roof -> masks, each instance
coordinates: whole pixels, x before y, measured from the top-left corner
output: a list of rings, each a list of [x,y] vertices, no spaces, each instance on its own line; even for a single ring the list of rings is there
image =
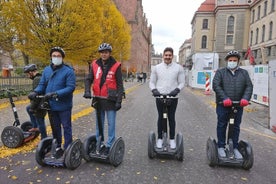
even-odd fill
[[[210,12],[214,11],[215,7],[215,0],[205,0],[198,9],[197,12]]]

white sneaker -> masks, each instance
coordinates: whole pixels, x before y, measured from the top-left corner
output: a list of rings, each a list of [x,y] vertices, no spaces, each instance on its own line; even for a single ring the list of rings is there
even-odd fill
[[[172,149],[176,149],[176,143],[174,139],[170,139],[170,148]]]
[[[218,153],[219,157],[226,157],[226,154],[224,148],[218,148]]]
[[[242,159],[243,157],[237,148],[234,149],[234,154],[236,159]]]
[[[163,140],[162,139],[158,139],[156,145],[157,148],[162,148]]]

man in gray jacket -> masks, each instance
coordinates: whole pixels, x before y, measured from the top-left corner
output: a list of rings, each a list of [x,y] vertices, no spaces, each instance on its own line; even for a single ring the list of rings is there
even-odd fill
[[[238,149],[238,143],[239,139],[240,127],[241,122],[243,113],[243,107],[248,105],[252,95],[253,90],[253,86],[251,80],[247,71],[239,67],[240,55],[238,52],[233,50],[226,55],[225,60],[227,63],[227,67],[217,70],[213,80],[213,89],[216,94],[216,99],[217,107],[216,105],[217,122],[218,153],[220,157],[226,157],[225,148],[226,130],[229,119],[229,114],[231,110],[232,101],[240,101],[240,107],[237,107],[237,111],[234,122],[233,139],[234,154],[236,159],[242,159],[242,156]]]
[[[173,50],[171,47],[167,47],[163,52],[163,62],[153,67],[151,73],[150,79],[149,86],[154,96],[159,96],[162,94],[167,94],[174,97],[180,92],[180,90],[184,88],[185,80],[184,70],[182,66],[172,61],[173,57]],[[170,143],[170,149],[176,149],[176,144],[174,139],[175,135],[175,114],[177,106],[178,100],[177,98],[173,98],[168,108],[169,131]],[[156,144],[157,148],[162,148],[163,141],[162,138],[162,128],[163,108],[164,104],[158,99],[156,99],[156,104],[158,112],[158,139]]]

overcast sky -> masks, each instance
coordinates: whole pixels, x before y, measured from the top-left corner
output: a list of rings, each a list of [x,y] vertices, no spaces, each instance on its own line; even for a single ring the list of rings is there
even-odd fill
[[[174,55],[178,55],[178,51],[180,47],[184,42],[187,39],[191,38],[191,22],[195,12],[205,0],[194,0],[190,1],[184,0],[142,0],[143,9],[147,19],[148,19],[148,24],[152,26],[152,43],[154,44],[154,48],[157,53],[162,53],[165,47],[169,46],[174,48]]]

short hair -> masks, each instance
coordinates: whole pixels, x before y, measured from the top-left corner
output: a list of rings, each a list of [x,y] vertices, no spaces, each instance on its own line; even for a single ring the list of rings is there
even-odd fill
[[[163,52],[163,54],[168,51],[172,53],[173,55],[173,48],[169,47],[166,47]]]

